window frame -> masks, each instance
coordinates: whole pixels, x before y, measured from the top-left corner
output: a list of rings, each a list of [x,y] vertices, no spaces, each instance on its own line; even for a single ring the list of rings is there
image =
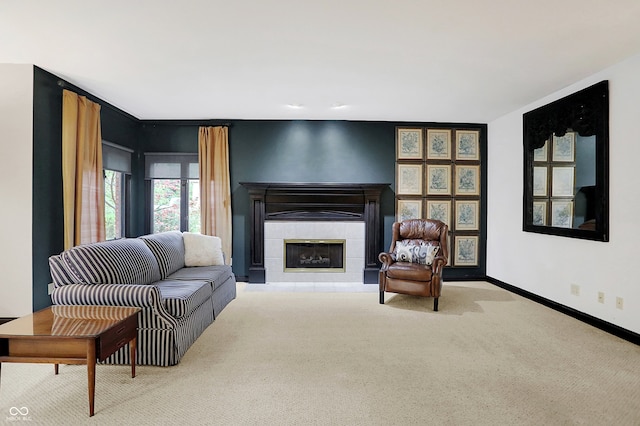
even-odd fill
[[[125,238],[129,236],[131,228],[131,192],[132,170],[132,158],[133,150],[102,139],[103,159],[103,178],[106,182],[106,170],[121,174],[120,186],[121,198],[120,220],[121,226],[120,236],[113,239]]]
[[[154,205],[153,180],[180,180],[180,202],[179,225],[179,232],[185,232],[189,231],[189,181],[194,180],[199,181],[199,176],[194,176],[194,171],[199,174],[199,165],[198,154],[190,153],[152,153],[145,153],[145,207],[146,211],[145,228],[145,232],[149,234],[154,233]],[[180,165],[180,176],[170,175],[158,175],[152,166],[157,163],[171,163]],[[196,164],[195,170],[191,166]]]

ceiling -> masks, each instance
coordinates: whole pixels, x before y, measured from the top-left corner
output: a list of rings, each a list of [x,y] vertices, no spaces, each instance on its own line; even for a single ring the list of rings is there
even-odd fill
[[[37,65],[140,119],[294,119],[465,122],[488,122],[640,52],[640,0],[326,0],[311,2],[300,0],[112,0],[100,2],[81,0],[0,0],[0,63],[23,63]]]

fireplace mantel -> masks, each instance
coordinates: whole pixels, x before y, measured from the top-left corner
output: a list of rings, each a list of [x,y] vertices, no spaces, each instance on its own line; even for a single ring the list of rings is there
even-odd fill
[[[372,183],[309,183],[297,182],[293,183],[271,182],[241,182],[240,184],[248,189],[250,199],[251,219],[249,283],[265,283],[264,248],[264,220],[315,221],[319,220],[334,221],[365,221],[365,260],[363,276],[364,283],[377,283],[379,270],[377,257],[382,248],[382,237],[380,217],[380,194],[390,184]]]

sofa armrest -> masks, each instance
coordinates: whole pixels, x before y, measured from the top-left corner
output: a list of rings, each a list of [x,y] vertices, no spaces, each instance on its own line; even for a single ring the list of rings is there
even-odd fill
[[[149,285],[107,284],[97,284],[93,285],[83,284],[70,284],[55,288],[51,294],[52,304],[61,305],[94,305],[143,307],[153,307],[157,305],[160,300],[159,290],[155,286]]]
[[[80,284],[69,284],[54,289],[50,296],[54,305],[88,305],[111,306],[126,306],[142,308],[139,327],[143,328],[177,328],[177,320],[168,313],[164,307],[159,289],[154,285],[114,284],[98,284],[94,285]]]

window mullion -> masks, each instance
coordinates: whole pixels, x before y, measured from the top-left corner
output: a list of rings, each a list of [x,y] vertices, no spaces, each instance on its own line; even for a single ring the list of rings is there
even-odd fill
[[[188,222],[189,214],[188,204],[189,200],[188,193],[188,180],[183,178],[181,181],[180,207],[180,215],[181,219],[180,222],[181,231],[185,232],[189,230],[189,226]]]

